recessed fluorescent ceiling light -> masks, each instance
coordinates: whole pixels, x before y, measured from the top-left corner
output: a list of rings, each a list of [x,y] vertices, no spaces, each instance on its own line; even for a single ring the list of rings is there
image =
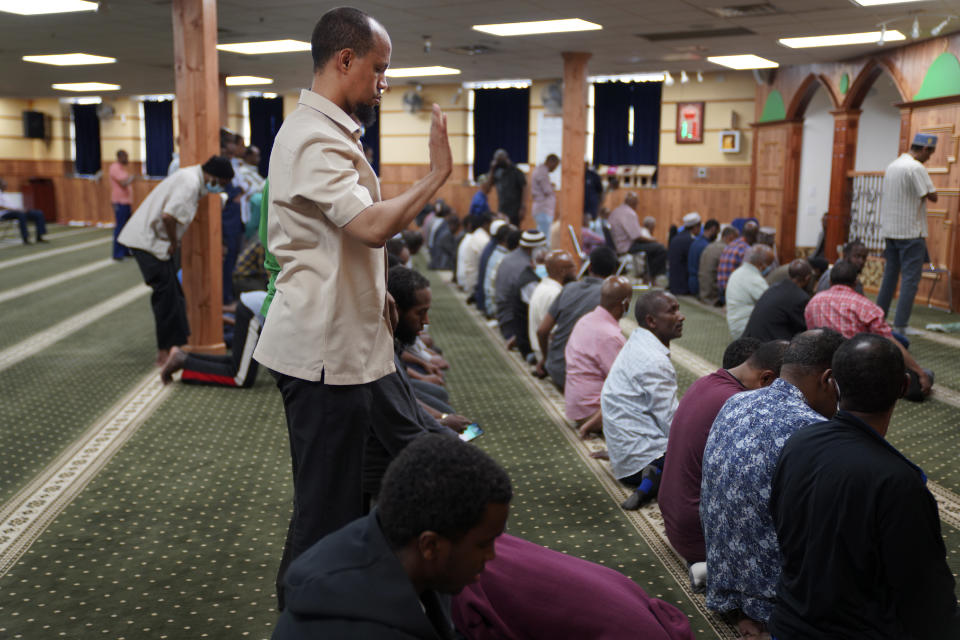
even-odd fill
[[[853,0],[853,2],[862,6],[872,6],[894,4],[903,4],[913,2],[926,1],[924,0]]]
[[[751,54],[743,55],[713,56],[706,57],[709,62],[730,68],[740,70],[770,68],[775,68],[779,66],[779,63]]]
[[[230,52],[249,55],[291,52],[307,51],[311,50],[311,43],[289,39],[283,40],[266,41],[226,44],[218,44],[216,49]]]
[[[395,68],[388,68],[385,76],[397,78],[448,75],[456,75],[462,72],[458,69],[440,66],[429,66],[425,67]]]
[[[113,91],[120,89],[120,85],[95,82],[88,82],[84,83],[55,83],[51,87],[58,90],[82,92]]]
[[[228,86],[262,85],[274,83],[273,79],[269,78],[250,76],[227,76],[224,83]]]
[[[38,63],[61,66],[67,66],[84,65],[116,63],[116,58],[80,53],[72,53],[68,54],[42,55],[29,55],[21,57],[24,61]]]
[[[22,15],[31,15],[61,13],[84,11],[96,11],[99,3],[82,0],[0,0],[0,11]]]
[[[805,48],[863,44],[875,44],[881,40],[881,31],[859,33],[791,38],[780,38],[778,43],[791,48]],[[888,30],[882,35],[885,42],[905,40],[904,34],[896,30]]]
[[[569,19],[494,24],[478,25],[473,25],[471,29],[499,36],[512,36],[557,33],[596,30],[602,29],[601,25],[577,18]]]

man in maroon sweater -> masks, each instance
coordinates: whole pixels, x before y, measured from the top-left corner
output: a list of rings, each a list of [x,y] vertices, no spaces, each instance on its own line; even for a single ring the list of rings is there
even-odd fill
[[[744,344],[752,339],[742,339],[732,342],[724,356],[725,367],[699,379],[691,385],[680,401],[671,426],[658,502],[664,519],[667,536],[671,544],[689,564],[706,561],[705,543],[699,513],[703,455],[711,425],[727,399],[740,392],[768,386],[778,377],[787,341],[773,341],[761,344],[742,362],[730,361],[727,355],[743,351]]]

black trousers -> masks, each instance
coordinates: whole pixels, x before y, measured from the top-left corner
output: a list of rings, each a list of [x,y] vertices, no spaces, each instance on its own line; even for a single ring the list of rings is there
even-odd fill
[[[372,384],[335,386],[300,379],[271,371],[283,398],[289,435],[294,491],[293,511],[277,577],[278,604],[280,609],[284,607],[283,578],[289,564],[321,538],[363,515],[366,511],[362,487],[362,469],[365,438],[371,427]]]
[[[133,254],[146,284],[152,289],[151,302],[155,320],[157,345],[159,349],[168,349],[186,344],[190,332],[187,318],[185,297],[177,277],[179,266],[179,260],[175,258],[164,261],[158,259],[150,253],[137,249],[133,249]]]
[[[259,336],[261,326],[253,311],[238,300],[231,355],[187,354],[181,379],[184,383],[248,388],[253,386],[258,372],[258,363],[252,358]]]
[[[666,267],[668,254],[666,248],[661,244],[657,242],[644,241],[639,239],[634,241],[628,251],[630,253],[637,253],[641,251],[646,253],[647,266],[651,276],[657,276],[666,273]]]

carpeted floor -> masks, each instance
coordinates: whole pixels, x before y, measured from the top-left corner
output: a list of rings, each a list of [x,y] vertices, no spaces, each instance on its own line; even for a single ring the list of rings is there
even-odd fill
[[[70,500],[50,506],[26,552],[3,555],[7,531],[0,528],[0,561],[10,568],[0,576],[0,638],[268,638],[275,621],[273,583],[290,507],[289,462],[281,401],[268,374],[263,371],[253,389],[241,390],[174,385],[127,434],[129,438]],[[674,553],[665,545],[656,506],[629,515],[617,507],[624,490],[612,481],[604,465],[587,455],[599,442],[580,443],[558,413],[558,393],[527,375],[524,364],[498,346],[496,336],[468,311],[440,274],[430,274],[434,296],[431,331],[453,365],[447,381],[455,407],[487,430],[476,442],[508,469],[517,489],[507,529],[514,535],[615,568],[634,579],[650,593],[676,605],[689,616],[697,638],[733,638],[733,632],[704,610],[701,597],[691,594]],[[0,303],[4,330],[0,335],[0,440],[0,521],[11,527],[8,508],[97,422],[115,411],[138,411],[136,402],[120,402],[150,376],[155,348],[148,296],[141,297],[3,369],[3,356],[27,340],[141,282],[135,263],[126,261]],[[959,490],[957,408],[941,400],[917,405],[903,403],[896,415],[890,439],[924,468],[950,502]],[[0,247],[0,294],[108,258],[110,230],[52,229],[50,245]],[[685,301],[686,335],[676,345],[717,367],[727,339],[724,318]],[[917,353],[939,358],[938,381],[960,380],[960,367],[951,348],[918,338]],[[945,523],[944,532],[952,568],[960,569],[960,531]],[[3,267],[4,263],[98,241],[102,243]],[[698,376],[690,367],[677,366],[682,391]]]

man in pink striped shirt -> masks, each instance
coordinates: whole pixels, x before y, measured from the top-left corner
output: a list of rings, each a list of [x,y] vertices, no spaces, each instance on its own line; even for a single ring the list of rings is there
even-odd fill
[[[592,432],[600,432],[602,427],[600,404],[601,392],[607,375],[626,340],[618,321],[629,308],[632,295],[632,285],[627,278],[620,276],[610,276],[603,282],[601,290],[601,303],[592,311],[584,315],[575,325],[565,348],[566,376],[564,391],[567,417],[578,425],[581,438]]]

